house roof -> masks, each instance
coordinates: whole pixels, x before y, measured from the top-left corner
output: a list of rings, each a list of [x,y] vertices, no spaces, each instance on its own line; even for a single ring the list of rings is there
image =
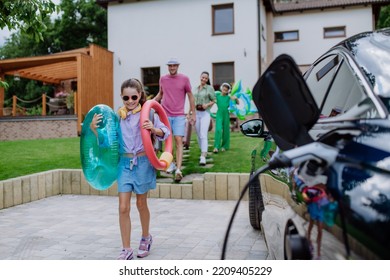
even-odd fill
[[[124,1],[122,0],[96,0],[96,4],[97,4],[103,7],[103,8],[107,8],[109,2],[116,2],[121,3]]]
[[[279,2],[274,1],[273,6],[273,12],[277,13],[300,11],[318,9],[324,9],[341,7],[363,5],[370,5],[377,4],[381,5],[390,3],[390,0],[295,0],[297,1],[292,0],[292,1],[285,2],[287,1]]]
[[[89,47],[58,53],[42,56],[18,58],[10,59],[0,60],[0,75],[5,75],[18,76],[29,79],[42,81],[48,83],[57,84],[64,80],[73,79],[77,78],[77,57],[81,55],[89,55]]]

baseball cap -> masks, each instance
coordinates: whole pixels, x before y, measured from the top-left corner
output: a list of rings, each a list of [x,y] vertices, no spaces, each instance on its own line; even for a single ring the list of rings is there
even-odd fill
[[[167,63],[167,65],[179,65],[180,63],[177,58],[171,58]]]

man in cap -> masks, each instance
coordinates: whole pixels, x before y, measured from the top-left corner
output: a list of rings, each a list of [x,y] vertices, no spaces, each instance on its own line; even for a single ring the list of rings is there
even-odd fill
[[[186,94],[188,98],[190,106],[189,119],[190,123],[194,124],[196,119],[194,98],[191,89],[190,79],[185,74],[178,73],[178,69],[180,64],[176,58],[171,58],[167,63],[169,74],[160,77],[159,85],[160,85],[159,91],[154,100],[161,102],[162,107],[164,108],[167,114],[171,127],[175,141],[176,151],[176,169],[174,178],[176,182],[180,182],[183,176],[181,171],[183,154],[183,138],[185,134],[186,119],[185,102]]]

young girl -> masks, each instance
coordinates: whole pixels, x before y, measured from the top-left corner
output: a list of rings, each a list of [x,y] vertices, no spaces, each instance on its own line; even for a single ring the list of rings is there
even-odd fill
[[[216,101],[218,109],[216,116],[216,123],[214,143],[214,148],[213,152],[218,154],[220,147],[222,151],[228,150],[230,146],[230,116],[228,108],[231,100],[235,100],[236,103],[239,104],[239,99],[235,96],[230,96],[228,95],[232,87],[227,83],[223,83],[220,88],[221,92],[216,94]]]
[[[118,166],[118,178],[117,178],[119,198],[119,218],[120,230],[123,248],[118,258],[121,260],[129,260],[133,259],[133,250],[130,245],[131,235],[130,204],[133,191],[136,196],[136,203],[141,223],[142,231],[142,235],[137,255],[137,257],[142,258],[149,255],[152,243],[152,236],[149,231],[150,218],[150,214],[147,203],[147,194],[149,190],[156,188],[156,172],[146,155],[141,136],[141,129],[147,129],[160,141],[166,140],[170,133],[168,127],[159,120],[158,115],[155,115],[153,124],[150,120],[145,120],[141,127],[140,122],[140,113],[142,105],[146,102],[146,97],[143,86],[139,80],[133,78],[128,80],[124,81],[121,87],[121,95],[124,105],[118,112],[120,119],[120,128],[122,136],[119,140],[119,144],[120,158]],[[96,130],[102,120],[102,114],[95,114],[90,126],[95,135],[97,134]]]
[[[215,93],[213,88],[210,84],[209,77],[209,72],[203,71],[200,77],[200,85],[193,89],[193,93],[195,101],[196,109],[196,121],[195,126],[197,134],[198,143],[201,151],[200,160],[199,165],[206,165],[206,158],[208,150],[208,132],[210,124],[211,118],[210,113],[210,109],[215,102]]]
[[[317,226],[317,237],[316,241],[317,245],[317,256],[315,257],[313,256],[314,259],[321,259],[321,248],[322,234],[324,222],[324,206],[328,204],[329,202],[326,192],[326,185],[321,183],[311,187],[307,187],[303,194],[303,197],[307,204],[307,209],[310,217],[308,226],[307,237],[309,241],[310,245],[310,249],[313,253],[314,249],[311,242],[311,233],[315,223]]]

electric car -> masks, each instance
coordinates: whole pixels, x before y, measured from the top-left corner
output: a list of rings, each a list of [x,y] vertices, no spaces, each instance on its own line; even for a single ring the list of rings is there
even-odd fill
[[[303,75],[291,57],[282,55],[275,59],[258,81],[253,90],[253,98],[262,118],[247,121],[240,125],[242,133],[247,136],[274,139],[273,154],[266,164],[255,171],[259,164],[252,170],[249,188],[249,214],[252,226],[260,230],[264,237],[269,251],[269,259],[390,259],[390,50],[390,28],[355,35],[339,43],[317,59]],[[251,158],[262,163],[258,153]],[[329,209],[331,201],[334,207]]]

